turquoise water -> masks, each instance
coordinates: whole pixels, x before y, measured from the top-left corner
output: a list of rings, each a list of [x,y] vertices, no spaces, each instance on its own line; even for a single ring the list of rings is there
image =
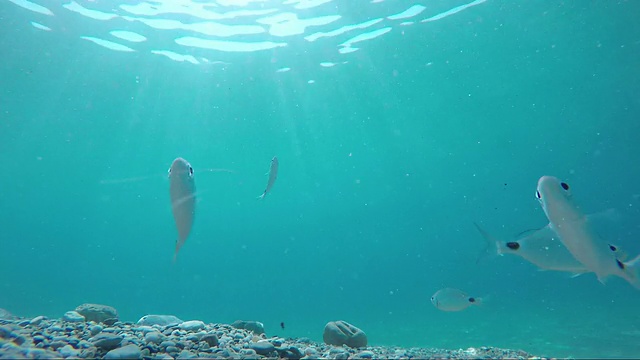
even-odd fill
[[[537,179],[552,174],[571,184],[574,197],[587,214],[614,208],[623,216],[602,236],[619,245],[633,258],[640,252],[640,136],[640,50],[639,1],[550,2],[485,1],[466,7],[462,1],[422,1],[426,8],[418,15],[400,20],[390,18],[415,4],[407,1],[363,2],[336,0],[300,10],[282,2],[247,2],[208,8],[217,12],[276,9],[271,13],[219,20],[230,25],[270,26],[255,19],[285,12],[307,19],[340,15],[340,20],[297,30],[271,28],[271,32],[217,36],[183,28],[160,29],[126,17],[135,16],[113,3],[82,1],[79,5],[95,13],[72,11],[61,2],[9,1],[0,3],[0,44],[5,51],[0,64],[0,212],[2,216],[0,306],[18,315],[59,317],[83,302],[113,305],[125,320],[135,321],[145,314],[174,314],[181,318],[228,323],[238,319],[263,321],[268,335],[321,338],[325,322],[342,319],[366,331],[370,344],[454,348],[493,346],[522,349],[538,355],[586,357],[640,357],[640,292],[618,277],[600,285],[592,273],[570,279],[570,274],[540,271],[516,257],[505,256],[476,265],[485,242],[472,225],[477,221],[498,237],[509,239],[522,231],[546,226],[547,220],[534,195]],[[167,170],[175,157],[185,157],[194,168],[198,197],[196,219],[190,237],[172,265],[176,234],[168,191]],[[439,312],[428,299],[442,287],[455,287],[487,299],[482,306],[455,313]],[[265,188],[271,157],[278,155],[280,166],[277,183],[263,202],[255,199]],[[369,27],[309,41],[305,36],[381,18]],[[220,40],[221,50],[180,44],[174,40],[187,36]],[[173,19],[183,25],[196,22],[193,14],[135,14],[144,19]],[[287,44],[235,52],[231,42]],[[109,35],[115,29],[143,35],[147,41],[134,42]],[[341,46],[357,35],[376,32],[374,38]],[[234,172],[208,172],[212,168],[227,169]]]

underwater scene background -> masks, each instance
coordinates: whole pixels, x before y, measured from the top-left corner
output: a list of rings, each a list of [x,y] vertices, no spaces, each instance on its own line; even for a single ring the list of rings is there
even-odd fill
[[[622,248],[631,259],[640,253],[640,33],[638,1],[348,1],[121,1],[41,1],[12,0],[0,2],[0,45],[4,51],[0,65],[0,246],[0,306],[19,316],[58,316],[84,302],[106,303],[118,309],[121,318],[134,321],[146,314],[171,314],[187,319],[226,323],[241,319],[262,321],[268,334],[321,340],[324,324],[341,318],[366,331],[370,344],[452,348],[488,345],[521,349],[540,355],[563,357],[638,357],[640,353],[640,292],[622,279],[612,277],[603,286],[592,273],[574,277],[564,272],[542,271],[518,257],[507,255],[476,263],[486,244],[472,223],[476,222],[502,240],[549,223],[534,195],[539,177],[551,174],[569,183],[582,212],[595,214],[614,208],[619,215],[598,234]],[[191,235],[172,264],[176,238],[166,171],[177,156],[193,165],[198,207]],[[457,312],[440,312],[428,300],[436,291],[449,286],[483,298],[483,304]],[[279,157],[278,180],[264,200],[256,200],[266,186],[270,160]]]

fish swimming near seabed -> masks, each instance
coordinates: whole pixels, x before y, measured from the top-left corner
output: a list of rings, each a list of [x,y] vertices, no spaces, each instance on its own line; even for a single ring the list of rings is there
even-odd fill
[[[640,255],[628,262],[624,262],[616,251],[612,251],[611,244],[600,237],[591,224],[588,217],[583,214],[573,201],[569,185],[552,176],[542,176],[538,182],[536,195],[549,221],[549,226],[555,233],[570,253],[591,272],[595,273],[599,281],[604,284],[607,277],[613,275],[623,278],[633,286],[640,289]]]
[[[176,227],[178,233],[173,261],[175,262],[179,251],[186,241],[189,236],[194,220],[195,212],[196,192],[193,169],[189,163],[184,158],[176,158],[173,162],[169,170],[170,190],[171,205]]]
[[[266,195],[272,188],[277,178],[278,169],[279,165],[278,158],[274,156],[271,161],[270,168],[269,172],[265,175],[268,175],[268,182],[266,187],[263,193],[259,196],[258,195],[258,199],[264,199]]]
[[[461,311],[473,305],[479,305],[483,302],[482,298],[471,297],[466,293],[461,290],[452,288],[445,288],[437,291],[431,298],[432,304],[438,309],[442,311],[452,312],[453,311]]]

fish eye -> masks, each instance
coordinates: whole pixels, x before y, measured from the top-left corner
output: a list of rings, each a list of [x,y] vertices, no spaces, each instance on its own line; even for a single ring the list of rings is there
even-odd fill
[[[506,245],[509,249],[514,250],[518,250],[520,248],[520,244],[517,242],[507,242]]]
[[[471,297],[467,300],[471,303],[474,303],[476,301],[475,298]]]
[[[540,200],[541,199],[541,195],[539,191],[536,191],[536,198]]]
[[[567,191],[569,190],[569,185],[567,183],[563,182],[560,183],[562,184],[560,184],[563,189]]]
[[[611,251],[616,252],[618,250],[616,246],[614,245],[609,244],[609,247]]]
[[[193,175],[193,169],[190,165],[189,167],[189,171],[190,175]]]

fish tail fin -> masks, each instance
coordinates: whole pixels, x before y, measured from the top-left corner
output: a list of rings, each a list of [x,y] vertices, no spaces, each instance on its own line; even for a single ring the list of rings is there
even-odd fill
[[[174,254],[172,262],[174,265],[177,261],[177,258],[179,251],[181,247],[182,246],[180,241],[176,241],[176,245]]]
[[[491,296],[489,295],[485,295],[481,297],[475,297],[474,300],[475,300],[473,304],[473,305],[482,307],[483,306],[489,301]]]
[[[258,199],[256,200],[263,200],[265,198],[266,192],[265,192],[256,198]]]
[[[480,233],[484,239],[486,243],[486,245],[482,252],[477,257],[476,264],[503,254],[503,250],[504,246],[501,242],[493,237],[476,223],[474,222],[475,227]]]
[[[629,281],[631,285],[640,290],[640,254],[633,259],[629,261],[623,263],[624,265],[625,272],[628,273],[631,279],[627,281]]]

